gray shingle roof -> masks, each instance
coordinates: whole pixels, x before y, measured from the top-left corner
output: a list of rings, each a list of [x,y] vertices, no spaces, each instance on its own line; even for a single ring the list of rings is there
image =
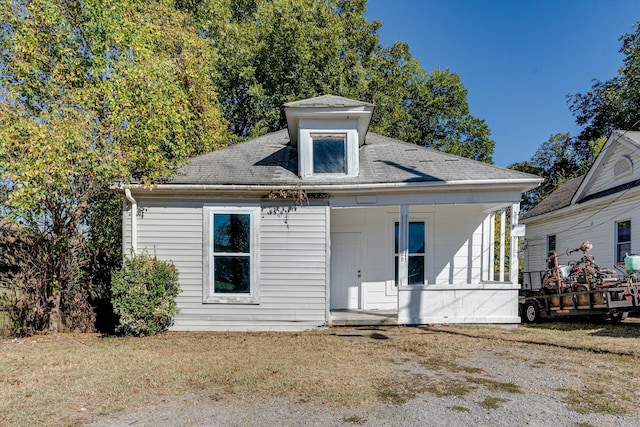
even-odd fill
[[[303,107],[309,108],[322,107],[352,107],[369,106],[373,108],[374,104],[350,99],[344,97],[333,95],[323,95],[317,97],[286,103],[285,102],[284,107],[296,107],[294,108]]]
[[[177,174],[166,183],[175,184],[281,185],[310,184],[365,184],[388,183],[465,181],[509,179],[531,179],[535,176],[440,152],[379,135],[371,132],[367,133],[365,145],[359,147],[359,177],[338,177],[334,180],[308,178],[303,180],[297,176],[297,151],[289,143],[289,135],[285,129],[199,156],[192,159],[190,163],[179,169]]]
[[[533,217],[557,210],[569,206],[573,197],[581,184],[585,176],[583,175],[566,182],[555,190],[529,211],[522,217],[524,219]]]

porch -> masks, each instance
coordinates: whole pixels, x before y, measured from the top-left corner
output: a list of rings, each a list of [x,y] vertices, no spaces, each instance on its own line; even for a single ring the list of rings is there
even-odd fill
[[[330,286],[327,323],[332,326],[362,326],[435,323],[519,323],[517,300],[519,285],[517,281],[517,237],[513,230],[517,223],[518,205],[470,203],[462,205],[409,205],[330,208],[330,231]],[[507,263],[505,249],[509,225],[511,229],[511,252]],[[507,226],[505,208],[511,207],[511,218]]]

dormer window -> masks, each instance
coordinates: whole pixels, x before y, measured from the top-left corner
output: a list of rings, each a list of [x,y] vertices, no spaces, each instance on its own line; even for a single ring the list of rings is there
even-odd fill
[[[355,120],[319,120],[305,119],[300,121],[298,140],[299,172],[301,177],[305,179],[339,179],[345,177],[358,176],[358,133]]]
[[[357,177],[359,170],[359,149],[365,142],[365,138],[372,114],[374,105],[366,102],[356,101],[333,95],[325,95],[314,98],[284,104],[291,145],[298,151],[298,176],[304,179],[317,180],[332,180]]]
[[[347,134],[317,133],[312,133],[310,136],[312,142],[313,174],[347,174]]]

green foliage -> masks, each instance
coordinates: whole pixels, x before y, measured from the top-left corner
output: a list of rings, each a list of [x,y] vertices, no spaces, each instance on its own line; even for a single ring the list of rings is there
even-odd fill
[[[366,0],[258,0],[241,2],[230,0],[178,1],[179,7],[192,13],[196,24],[218,49],[216,84],[219,88],[221,105],[232,132],[240,138],[256,136],[285,127],[286,123],[281,107],[284,103],[324,94],[333,94],[375,103],[376,107],[371,124],[372,131],[421,145],[491,163],[494,146],[486,122],[471,116],[466,98],[467,93],[459,76],[447,69],[425,72],[404,43],[397,42],[390,46],[381,46],[377,32],[383,23],[376,21],[370,22],[365,18]]]
[[[585,173],[590,165],[591,157],[588,162],[584,160],[584,156],[577,152],[569,133],[558,133],[549,137],[538,149],[531,160],[511,165],[507,168],[541,176],[546,179],[539,187],[524,193],[520,211],[524,213],[557,188],[567,181]]]
[[[586,147],[590,142],[602,137],[608,137],[614,129],[635,130],[640,130],[640,20],[633,25],[634,32],[623,34],[620,38],[622,45],[620,51],[625,57],[617,75],[611,79],[604,82],[596,80],[590,91],[583,94],[576,94],[568,96],[571,111],[575,114],[577,124],[584,127],[576,142],[579,146]]]
[[[542,144],[530,161],[510,165],[508,168],[538,175],[545,178],[545,182],[539,187],[524,194],[521,208],[524,213],[565,182],[586,173],[591,166],[593,161],[614,129],[633,130],[640,130],[640,21],[634,24],[635,32],[621,35],[622,47],[619,51],[624,54],[625,58],[617,76],[605,82],[595,81],[590,91],[583,94],[568,95],[568,99],[571,112],[575,115],[577,124],[583,128],[580,134],[572,138],[567,132],[549,136],[549,140]]]
[[[177,311],[175,300],[180,291],[178,280],[178,272],[172,263],[160,260],[147,254],[140,254],[125,260],[121,269],[114,273],[111,288],[114,311],[119,317],[119,331],[129,335],[141,336],[152,335],[165,331],[169,328]]]
[[[118,263],[120,210],[114,194],[107,190],[111,184],[135,179],[147,184],[161,180],[189,157],[215,149],[223,144],[227,127],[219,110],[215,82],[217,55],[212,44],[193,27],[189,14],[177,10],[170,0],[152,2],[95,0],[61,2],[53,0],[0,1],[0,129],[0,198],[3,202],[2,215],[28,229],[31,237],[36,236],[52,248],[51,256],[40,258],[33,268],[48,273],[38,275],[44,296],[60,291],[60,308],[69,306],[68,290],[88,286],[87,268],[97,283],[107,283],[111,268]]]

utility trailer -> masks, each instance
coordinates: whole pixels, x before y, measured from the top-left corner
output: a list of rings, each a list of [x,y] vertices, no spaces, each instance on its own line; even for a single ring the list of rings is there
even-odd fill
[[[557,318],[575,316],[591,316],[603,318],[615,322],[623,320],[631,313],[640,313],[640,304],[638,276],[640,269],[640,256],[628,255],[625,259],[624,272],[601,268],[596,265],[593,256],[587,252],[593,247],[589,242],[583,242],[579,248],[567,250],[567,255],[577,252],[583,253],[579,261],[570,261],[567,265],[559,265],[557,255],[554,251],[547,260],[548,269],[540,273],[540,286],[533,286],[529,279],[530,287],[520,290],[519,301],[520,316],[524,322],[531,323],[548,318]]]

